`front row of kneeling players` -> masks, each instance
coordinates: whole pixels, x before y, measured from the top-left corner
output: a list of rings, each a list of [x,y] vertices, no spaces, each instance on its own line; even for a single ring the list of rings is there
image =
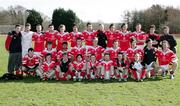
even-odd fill
[[[44,50],[39,57],[34,54],[32,48],[28,49],[28,54],[23,58],[23,62],[22,71],[27,74],[38,75],[41,79],[46,80],[50,79],[63,80],[72,80],[76,81],[76,80],[80,81],[84,79],[103,79],[105,80],[116,79],[121,82],[122,80],[127,81],[127,78],[130,77],[138,81],[143,81],[144,78],[150,78],[150,77],[154,78],[159,74],[165,77],[169,70],[170,74],[170,78],[174,80],[174,73],[176,69],[177,63],[177,58],[175,54],[168,48],[168,42],[163,40],[162,45],[162,49],[157,49],[152,46],[152,40],[147,40],[147,44],[143,52],[139,51],[137,47],[133,48],[134,40],[132,40],[131,42],[132,48],[131,46],[132,51],[122,51],[117,51],[116,55],[114,59],[111,58],[112,53],[106,52],[109,50],[104,50],[102,59],[98,60],[96,58],[97,54],[82,54],[77,52],[75,56],[72,51],[68,51],[65,42],[64,51],[57,52],[51,48],[52,44],[50,43],[48,44],[47,49]],[[158,61],[156,63],[156,57]]]

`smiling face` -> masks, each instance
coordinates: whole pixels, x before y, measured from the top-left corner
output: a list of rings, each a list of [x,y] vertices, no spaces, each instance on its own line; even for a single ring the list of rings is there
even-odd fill
[[[92,62],[95,62],[96,60],[96,56],[95,55],[91,55],[91,58],[90,58]]]
[[[92,31],[93,28],[91,24],[89,24],[88,26],[87,24],[87,29],[88,31]]]
[[[141,24],[137,24],[136,27],[136,31],[141,31]]]
[[[42,31],[42,27],[43,26],[40,25],[36,26],[36,28],[37,32],[41,32]]]
[[[128,25],[126,23],[122,28],[123,31],[127,31],[128,27]]]
[[[54,30],[54,26],[52,25],[50,26],[49,26],[48,30],[51,32],[55,31]]]
[[[140,54],[136,53],[134,57],[135,59],[135,61],[139,61],[140,59]]]
[[[78,32],[78,27],[77,26],[73,26],[73,32]]]
[[[16,33],[19,33],[21,31],[21,27],[19,26],[18,25],[15,29]]]

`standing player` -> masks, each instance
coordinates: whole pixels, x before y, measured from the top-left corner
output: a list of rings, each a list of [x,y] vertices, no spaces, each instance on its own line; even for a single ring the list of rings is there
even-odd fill
[[[107,46],[107,37],[105,33],[104,26],[103,24],[99,24],[99,30],[97,31],[98,45],[104,48],[105,50]]]
[[[82,33],[78,32],[78,28],[76,24],[74,24],[73,27],[73,33],[72,31],[69,35],[69,39],[71,44],[71,47],[73,47],[77,45],[76,42],[77,44],[76,39],[79,38],[83,39]]]
[[[112,24],[109,26],[109,30],[105,32],[105,33],[107,37],[107,47],[109,47],[109,48],[113,46],[113,41],[117,39],[117,34],[119,33],[115,30],[115,26],[116,25]]]
[[[133,76],[133,80],[134,79],[137,81],[143,81],[143,80],[146,76],[146,70],[144,65],[142,61],[141,60],[140,54],[136,53],[134,56],[134,58],[135,58],[133,62],[130,63],[130,67],[129,67],[131,70]]]
[[[136,38],[137,42],[137,47],[143,50],[145,42],[147,38],[147,34],[146,36],[145,31],[144,33],[141,29],[141,24],[138,23],[136,26],[136,31],[132,33],[132,37]]]
[[[151,25],[149,29],[149,33],[147,35],[148,38],[152,40],[153,46],[154,47],[158,48],[160,39],[160,36],[159,35],[155,33],[155,29],[156,29],[155,25]]]
[[[32,47],[32,40],[33,32],[29,30],[31,30],[31,26],[28,22],[25,26],[25,31],[23,31],[21,32],[22,36],[22,54],[23,58],[28,52],[28,49]]]
[[[87,30],[86,30],[82,32],[84,40],[85,40],[85,45],[88,46],[92,46],[93,45],[92,41],[94,38],[95,37],[96,37],[97,32],[93,30],[92,24],[91,23],[87,23]]]
[[[61,32],[58,32],[56,36],[57,38],[58,43],[57,46],[57,51],[62,50],[62,44],[63,42],[67,42],[69,38],[69,33],[64,31],[66,30],[65,25],[61,24],[59,27],[59,31]]]
[[[102,79],[107,80],[109,80],[114,77],[114,70],[113,61],[110,60],[110,54],[109,53],[105,53],[104,56],[104,61],[103,61],[100,63],[101,67],[101,75]]]
[[[129,63],[133,61],[134,61],[134,56],[137,52],[140,56],[142,60],[143,58],[144,53],[143,50],[138,48],[136,44],[136,40],[135,39],[131,39],[130,44],[131,42],[131,48],[129,48],[126,52],[127,58],[128,56]]]
[[[109,48],[108,48],[103,52],[111,54],[110,55],[110,59],[113,60],[117,58],[118,57],[118,53],[121,52],[121,47],[120,49],[118,40],[114,40],[113,43],[113,47]]]
[[[125,51],[130,47],[131,33],[132,32],[127,31],[128,25],[124,23],[121,25],[121,27],[122,31],[119,32],[117,38],[119,42],[121,50],[124,51]]]
[[[37,26],[36,24],[36,28],[37,32],[34,33],[32,37],[32,41],[34,41],[34,54],[38,56],[39,57],[41,53],[44,49],[44,45],[45,37],[43,32],[42,31],[42,27],[39,23]]]
[[[89,55],[94,54],[96,57],[97,61],[100,61],[102,58],[102,53],[103,53],[105,49],[98,45],[98,39],[96,36],[93,40],[93,46],[89,47],[87,50],[87,51]]]
[[[177,58],[175,53],[169,49],[169,45],[167,41],[165,40],[163,41],[162,42],[162,50],[159,50],[157,53],[158,60],[159,66],[163,73],[162,74],[163,77],[165,77],[166,72],[170,71],[170,79],[174,79],[174,73],[177,67]]]
[[[56,44],[57,38],[56,36],[58,32],[55,30],[54,31],[54,26],[55,25],[51,24],[48,26],[48,30],[49,31],[45,32],[45,36],[46,46],[47,48],[47,42],[52,42],[52,48],[56,48]]]
[[[27,54],[23,57],[22,64],[22,71],[29,75],[29,74],[34,76],[36,73],[37,72],[35,72],[39,65],[39,61],[38,57],[34,54],[33,48],[29,48],[28,50],[28,54]]]

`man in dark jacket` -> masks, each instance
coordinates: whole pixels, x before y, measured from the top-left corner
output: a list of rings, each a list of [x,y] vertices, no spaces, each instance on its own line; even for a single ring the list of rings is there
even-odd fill
[[[107,37],[104,30],[104,25],[103,24],[99,24],[99,30],[97,32],[98,41],[98,45],[101,46],[106,49],[107,45]]]
[[[21,38],[22,36],[20,30],[21,32],[21,28],[20,25],[15,25],[15,31],[13,31],[9,32],[7,38],[6,37],[5,47],[8,52],[9,52],[8,67],[8,73],[10,74],[14,74],[14,69],[16,72],[16,74],[19,74],[17,75],[21,74],[20,69],[22,62],[22,51]]]
[[[170,34],[169,33],[169,27],[167,26],[166,25],[163,29],[164,34],[162,36],[161,34],[160,41],[161,42],[165,40],[168,41],[170,47],[170,51],[171,49],[175,54],[176,52],[176,47],[177,43],[174,36]]]

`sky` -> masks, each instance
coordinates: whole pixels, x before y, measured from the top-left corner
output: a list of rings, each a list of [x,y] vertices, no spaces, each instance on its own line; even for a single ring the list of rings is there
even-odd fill
[[[180,8],[180,0],[0,0],[0,7],[2,7],[6,9],[9,5],[10,6],[20,5],[28,9],[34,9],[41,12],[45,14],[51,18],[52,16],[53,10],[60,7],[66,9],[64,10],[70,9],[74,11],[78,17],[84,21],[95,22],[99,21],[107,23],[110,23],[121,22],[123,18],[121,17],[124,15],[124,11],[129,10],[127,11],[140,10],[145,9],[152,6],[154,4],[159,4],[165,6],[172,6],[176,8]]]

